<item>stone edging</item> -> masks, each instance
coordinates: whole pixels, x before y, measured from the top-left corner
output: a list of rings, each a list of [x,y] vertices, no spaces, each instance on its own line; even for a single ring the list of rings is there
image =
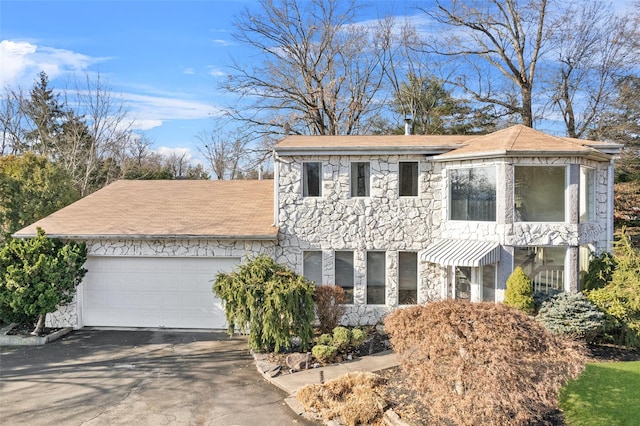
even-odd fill
[[[0,346],[22,346],[43,345],[54,341],[70,333],[74,329],[71,327],[66,327],[46,336],[32,336],[10,335],[5,334],[12,329],[16,324],[12,324],[1,329],[0,330]]]

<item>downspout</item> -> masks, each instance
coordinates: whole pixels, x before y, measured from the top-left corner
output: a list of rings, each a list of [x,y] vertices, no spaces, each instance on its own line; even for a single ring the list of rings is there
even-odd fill
[[[606,227],[607,231],[607,241],[606,250],[610,252],[613,250],[613,233],[614,211],[614,160],[610,158],[610,162],[608,168],[607,195],[607,222]]]
[[[273,154],[274,174],[274,184],[273,188],[274,192],[274,209],[273,226],[279,226],[279,196],[278,198],[279,190],[279,172],[278,157],[275,150],[272,151]]]

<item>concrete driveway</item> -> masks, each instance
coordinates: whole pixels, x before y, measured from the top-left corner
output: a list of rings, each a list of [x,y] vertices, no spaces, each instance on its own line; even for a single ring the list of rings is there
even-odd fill
[[[44,346],[10,348],[0,347],[0,423],[10,425],[267,425],[311,424],[293,413],[283,401],[287,395],[265,381],[256,370],[244,338],[229,338],[225,333],[211,332],[91,330],[76,331],[59,340]]]

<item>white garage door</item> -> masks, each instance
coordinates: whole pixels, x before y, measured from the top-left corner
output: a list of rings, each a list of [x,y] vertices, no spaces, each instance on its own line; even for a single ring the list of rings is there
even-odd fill
[[[160,327],[177,328],[226,328],[224,312],[220,300],[215,298],[212,289],[213,281],[218,271],[230,272],[241,260],[237,258],[194,258],[122,257],[89,257],[86,264],[88,272],[81,285],[82,303],[82,321],[85,326]]]

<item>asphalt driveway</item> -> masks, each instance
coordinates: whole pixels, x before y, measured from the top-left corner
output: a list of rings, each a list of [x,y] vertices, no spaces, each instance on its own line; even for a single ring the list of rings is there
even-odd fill
[[[293,413],[283,401],[287,395],[264,380],[255,367],[243,337],[230,338],[224,333],[210,332],[90,330],[76,331],[49,345],[0,349],[0,423],[10,425],[260,425],[311,424]]]

